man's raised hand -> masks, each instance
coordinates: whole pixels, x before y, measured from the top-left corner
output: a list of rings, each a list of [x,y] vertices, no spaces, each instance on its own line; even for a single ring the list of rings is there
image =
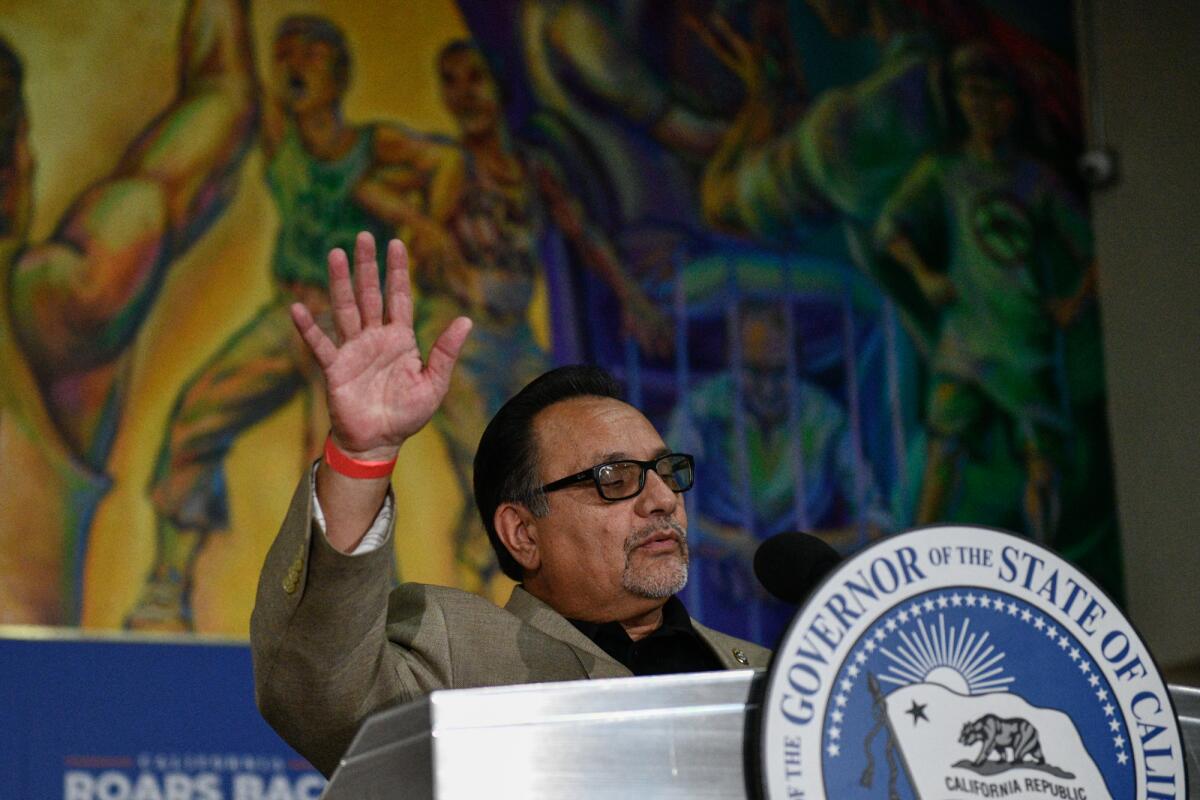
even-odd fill
[[[338,248],[329,253],[329,289],[334,327],[340,343],[335,343],[316,323],[310,310],[299,302],[291,306],[291,318],[319,364],[325,379],[332,433],[335,443],[348,454],[361,459],[391,459],[404,441],[423,427],[436,411],[448,390],[451,374],[472,323],[465,317],[456,318],[439,336],[424,364],[413,330],[413,308],[405,246],[398,240],[390,241],[387,249],[386,300],[379,283],[375,243],[371,234],[362,231],[356,238],[353,277],[346,253]]]

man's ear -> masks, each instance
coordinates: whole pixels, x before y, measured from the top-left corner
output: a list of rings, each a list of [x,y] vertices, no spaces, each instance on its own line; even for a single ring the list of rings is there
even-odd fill
[[[497,507],[493,519],[498,538],[527,573],[534,571],[540,566],[540,553],[538,542],[536,519],[524,505],[505,501]]]

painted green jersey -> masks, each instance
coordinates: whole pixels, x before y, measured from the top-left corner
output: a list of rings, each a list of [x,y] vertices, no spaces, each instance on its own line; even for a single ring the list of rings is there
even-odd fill
[[[272,273],[283,284],[296,283],[327,287],[327,253],[335,247],[352,248],[357,232],[365,230],[374,235],[377,243],[385,242],[394,235],[394,228],[366,211],[353,200],[352,193],[371,165],[373,160],[374,126],[359,126],[355,143],[345,155],[335,161],[321,161],[307,152],[295,125],[289,121],[278,149],[266,167],[266,181],[279,212],[280,225],[272,260]]]

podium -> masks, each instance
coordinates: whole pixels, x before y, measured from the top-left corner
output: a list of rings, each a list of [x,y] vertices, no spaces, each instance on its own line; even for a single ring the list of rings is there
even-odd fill
[[[451,800],[506,798],[750,798],[759,797],[758,762],[746,743],[758,735],[758,705],[766,675],[749,670],[527,685],[434,692],[426,698],[374,714],[362,726],[322,796],[326,800]],[[1200,690],[1174,686],[1170,688],[1182,729],[1189,771],[1189,800],[1200,800]]]

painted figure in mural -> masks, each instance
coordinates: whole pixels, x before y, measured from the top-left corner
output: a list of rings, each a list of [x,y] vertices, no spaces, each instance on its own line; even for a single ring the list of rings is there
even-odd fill
[[[687,20],[710,12],[714,0],[633,0],[616,4],[599,0],[521,0],[516,11],[487,0],[459,0],[463,16],[488,55],[495,53],[504,67],[501,81],[515,101],[509,108],[508,119],[517,135],[553,152],[591,218],[618,238],[632,272],[652,278],[667,263],[661,252],[674,246],[678,238],[701,229],[698,183],[699,166],[716,148],[740,99],[740,86],[726,72],[703,67],[714,65],[711,55],[687,32]],[[779,35],[783,0],[765,0],[746,4],[753,29],[773,32],[769,74],[790,89],[797,85],[789,39]],[[586,356],[580,351],[564,354],[574,359]]]
[[[774,242],[795,243],[831,222],[843,222],[854,257],[896,300],[919,336],[928,330],[929,309],[906,276],[884,268],[871,259],[869,231],[884,203],[920,157],[946,142],[945,101],[940,85],[942,59],[932,36],[923,30],[918,17],[899,0],[809,0],[809,5],[833,37],[841,39],[868,34],[879,44],[880,61],[871,74],[856,83],[824,90],[793,122],[781,127],[766,84],[760,51],[718,17],[697,33],[746,86],[745,104],[705,169],[702,192],[705,217],[713,226]]]
[[[761,53],[720,18],[713,18],[709,26],[697,30],[713,51],[746,85],[745,105],[705,171],[705,210],[711,221],[722,226],[774,238],[787,238],[810,212],[820,222],[830,210],[859,221],[873,222],[882,201],[920,155],[944,141],[944,130],[936,74],[940,60],[932,38],[921,29],[915,16],[895,0],[809,0],[809,4],[834,38],[847,38],[869,32],[879,45],[880,62],[871,75],[856,84],[830,89],[820,94],[794,124],[774,134],[776,108],[768,105]]]
[[[876,483],[855,442],[844,405],[816,383],[806,379],[799,368],[800,353],[790,367],[788,309],[779,302],[746,299],[737,307],[737,340],[730,345],[741,353],[731,353],[731,369],[695,385],[672,413],[667,441],[694,454],[704,483],[693,500],[703,559],[698,566],[705,589],[704,610],[706,617],[746,634],[762,633],[747,630],[746,604],[759,594],[752,570],[753,552],[766,537],[789,530],[809,531],[846,553],[877,537],[890,527]],[[795,608],[773,608],[765,627],[779,631]]]
[[[414,215],[411,204],[395,202],[388,171],[377,173],[361,193],[375,213],[410,231],[415,281],[423,296],[418,308],[420,335],[423,342],[457,316],[468,315],[476,325],[464,348],[448,394],[434,420],[449,449],[452,464],[464,501],[454,533],[460,587],[473,591],[506,591],[485,532],[470,501],[474,452],[485,425],[507,398],[549,367],[550,355],[536,340],[530,323],[531,303],[543,270],[540,253],[550,233],[561,237],[582,266],[599,276],[614,292],[622,310],[621,328],[632,334],[645,351],[667,353],[672,340],[669,323],[624,268],[615,249],[589,221],[552,160],[510,137],[503,118],[498,89],[488,66],[472,41],[458,40],[444,47],[436,60],[442,100],[457,123],[461,158],[443,163],[425,214]]]
[[[33,210],[33,165],[23,93],[21,61],[9,44],[0,40],[0,280],[0,425],[10,430],[0,440],[11,445],[11,431],[21,430],[41,446],[65,486],[63,536],[46,526],[49,516],[24,515],[38,526],[34,531],[19,523],[0,525],[0,621],[49,624],[78,623],[85,539],[95,508],[110,484],[104,473],[129,388],[131,347],[171,266],[217,219],[230,201],[238,171],[257,127],[256,93],[244,0],[193,0],[185,8],[179,43],[178,89],[173,100],[131,142],[112,171],[80,193],[46,242],[30,242],[27,237]]]
[[[951,152],[930,154],[921,160],[886,204],[876,230],[878,245],[910,271],[930,303],[942,309],[927,406],[928,446],[917,523],[944,520],[964,455],[964,445],[996,411],[1011,424],[1010,437],[1026,472],[1023,506],[1027,531],[1041,542],[1051,541],[1058,512],[1055,454],[1070,423],[1060,362],[1063,356],[1060,329],[1072,322],[1094,289],[1094,270],[1090,270],[1090,231],[1081,207],[1049,167],[1022,150],[1014,135],[1020,100],[1012,69],[998,51],[987,44],[971,44],[956,50],[950,66],[955,99],[966,128],[965,140]]]
[[[663,79],[650,69],[638,48],[636,23],[623,25],[639,3],[627,4],[620,11],[609,4],[602,8],[593,0],[523,0],[515,17],[515,55],[523,66],[535,111],[522,127],[537,133],[559,152],[571,170],[590,213],[612,229],[642,218],[648,209],[658,207],[666,220],[688,215],[691,178],[676,159],[660,146],[638,146],[638,142],[666,141],[679,148],[709,152],[722,126],[673,100]]]
[[[640,129],[673,150],[700,155],[713,151],[726,123],[682,102],[671,90],[669,79],[655,70],[637,37],[644,34],[657,44],[672,33],[647,24],[651,4],[641,1],[623,4],[620,9],[590,0],[525,0],[519,12],[520,28],[532,90],[541,103],[558,112],[589,134],[587,123],[600,117],[605,127],[613,126],[613,116]],[[590,98],[591,105],[605,109],[605,115],[588,114],[582,98]],[[637,185],[636,175],[631,175],[630,188]],[[678,10],[673,15],[682,18]]]
[[[917,285],[917,272],[896,261],[895,253],[875,247],[873,230],[884,205],[923,157],[953,147],[955,102],[944,88],[948,66],[919,17],[898,0],[807,0],[828,31],[837,38],[869,32],[881,48],[881,63],[864,80],[823,91],[795,122],[779,130],[763,91],[758,52],[728,27],[712,22],[702,38],[747,85],[747,102],[706,169],[703,191],[706,216],[712,224],[769,241],[800,241],[831,219],[842,223],[853,262],[876,280],[896,308],[909,336],[897,337],[901,385],[924,383],[923,370],[935,369],[944,309],[934,304],[940,298]],[[1069,409],[1068,445],[1038,456],[999,450],[975,430],[969,432],[971,464],[939,457],[942,447],[934,444],[929,472],[938,477],[927,482],[909,519],[934,519],[946,503],[946,492],[955,484],[961,489],[954,502],[955,518],[1046,533],[1058,505],[1070,511],[1057,518],[1054,545],[1119,594],[1121,581],[1116,553],[1115,516],[1110,503],[1074,502],[1088,496],[1089,487],[1112,485],[1096,304],[1083,302],[1095,294],[1094,270],[1087,269],[1081,282],[1079,266],[1089,248],[1086,220],[1061,184],[1041,184],[1046,197],[1058,198],[1049,217],[1061,214],[1062,235],[1049,234],[1035,242],[1050,274],[1036,275],[1045,297],[1075,297],[1054,305],[1058,323],[1077,315],[1075,322],[1052,337],[1061,389],[1052,404],[1060,421]],[[1024,512],[996,500],[1025,492]],[[915,426],[904,430],[904,448],[920,435]],[[902,416],[924,425],[916,405]],[[1052,174],[1042,165],[1037,180],[1051,180]],[[921,251],[925,259],[939,266],[933,253]],[[1001,480],[1014,489],[996,492]],[[975,412],[945,408],[970,418]],[[912,359],[909,344],[923,360]]]
[[[351,54],[343,32],[332,21],[318,16],[291,16],[280,22],[273,39],[270,81],[264,103],[262,146],[267,159],[265,180],[279,213],[280,224],[271,265],[278,292],[194,374],[175,401],[149,492],[157,514],[157,555],[141,597],[125,621],[130,628],[188,630],[192,625],[189,605],[193,564],[208,534],[229,527],[224,461],[237,436],[303,394],[312,420],[324,412],[311,406],[320,400],[319,374],[291,324],[286,308],[298,300],[317,310],[321,324],[329,325],[327,274],[321,255],[365,230],[389,239],[396,228],[371,212],[356,194],[376,170],[395,167],[405,175],[403,183],[395,174],[391,189],[399,195],[418,193],[448,149],[391,124],[352,124],[344,119],[340,105],[351,78]],[[320,440],[309,431],[306,448],[315,455]]]

